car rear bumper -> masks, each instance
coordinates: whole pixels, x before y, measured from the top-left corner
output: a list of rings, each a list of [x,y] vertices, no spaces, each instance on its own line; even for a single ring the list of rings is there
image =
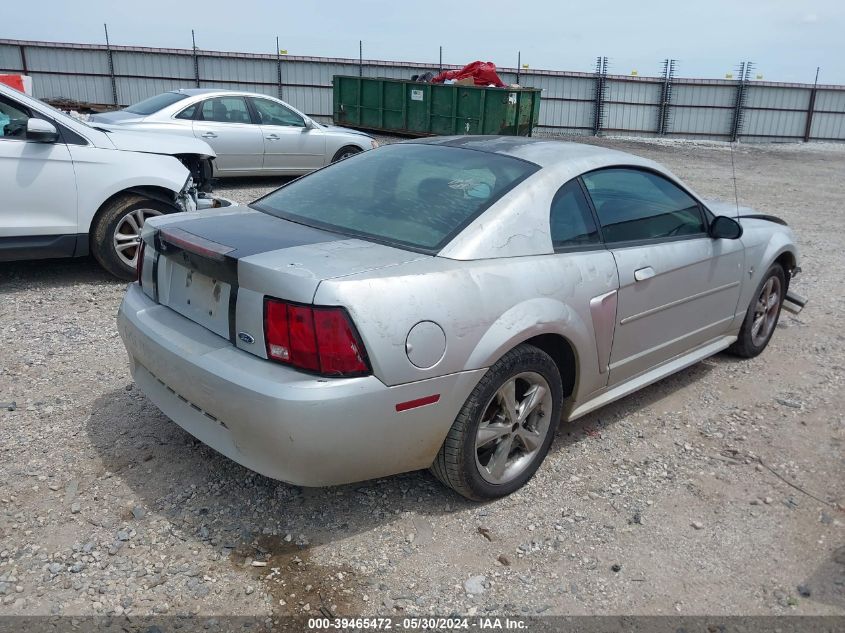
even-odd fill
[[[130,369],[137,385],[165,414],[192,435],[233,460],[266,476],[303,486],[320,486],[354,482],[429,467],[464,401],[486,370],[466,372],[390,387],[373,376],[342,379],[328,379],[305,374],[240,351],[223,338],[148,298],[137,284],[131,284],[118,313],[118,328],[130,358]],[[395,405],[439,393],[439,402],[397,413]]]

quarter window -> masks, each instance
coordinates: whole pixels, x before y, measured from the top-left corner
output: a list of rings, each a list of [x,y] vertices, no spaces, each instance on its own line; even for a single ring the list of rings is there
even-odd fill
[[[185,119],[190,120],[195,118],[199,105],[198,103],[194,103],[177,114],[175,118],[180,119]]]
[[[252,123],[251,118],[248,111],[245,100],[241,97],[219,97],[209,99],[203,102],[201,112],[201,120],[208,121],[227,123]]]
[[[550,214],[550,225],[552,242],[555,248],[563,248],[583,246],[598,243],[600,239],[594,219],[582,189],[577,180],[572,180],[559,189],[552,202]]]
[[[706,233],[699,204],[689,195],[665,178],[647,171],[629,168],[611,168],[588,173],[582,177],[596,210],[606,242],[623,242],[696,235]]]
[[[259,123],[266,125],[304,127],[305,123],[302,117],[279,103],[266,99],[251,99],[252,102],[258,115]]]

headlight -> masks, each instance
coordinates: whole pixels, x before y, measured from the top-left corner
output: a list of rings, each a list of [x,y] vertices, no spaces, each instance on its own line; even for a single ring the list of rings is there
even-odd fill
[[[377,140],[373,139],[371,139],[371,144],[373,149],[375,149],[379,147],[379,144]]]

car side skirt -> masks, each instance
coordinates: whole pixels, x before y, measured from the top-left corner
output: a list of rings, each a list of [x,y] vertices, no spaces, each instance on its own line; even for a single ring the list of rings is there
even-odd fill
[[[83,256],[88,254],[88,236],[84,234],[63,234],[59,235],[44,235],[0,237],[0,261],[11,261],[56,258]]]
[[[601,392],[582,403],[573,403],[573,408],[562,416],[563,420],[572,421],[603,406],[628,395],[696,363],[725,349],[738,339],[736,335],[720,337],[691,351],[664,363],[642,374],[636,376],[620,384]]]

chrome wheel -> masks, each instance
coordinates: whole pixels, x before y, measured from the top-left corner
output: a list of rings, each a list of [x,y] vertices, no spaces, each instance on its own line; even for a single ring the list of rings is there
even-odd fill
[[[115,252],[122,263],[132,268],[136,268],[141,230],[147,220],[151,217],[162,215],[160,211],[148,208],[139,208],[131,211],[122,217],[118,222],[113,235],[113,241]]]
[[[553,409],[552,393],[547,382],[539,373],[525,372],[511,378],[501,386],[486,405],[476,435],[476,463],[479,473],[485,481],[494,484],[505,484],[519,476],[532,462],[543,446],[548,431]]]
[[[778,277],[772,276],[767,280],[762,289],[755,306],[751,330],[752,343],[758,347],[764,345],[770,336],[776,324],[781,302],[781,282]]]

